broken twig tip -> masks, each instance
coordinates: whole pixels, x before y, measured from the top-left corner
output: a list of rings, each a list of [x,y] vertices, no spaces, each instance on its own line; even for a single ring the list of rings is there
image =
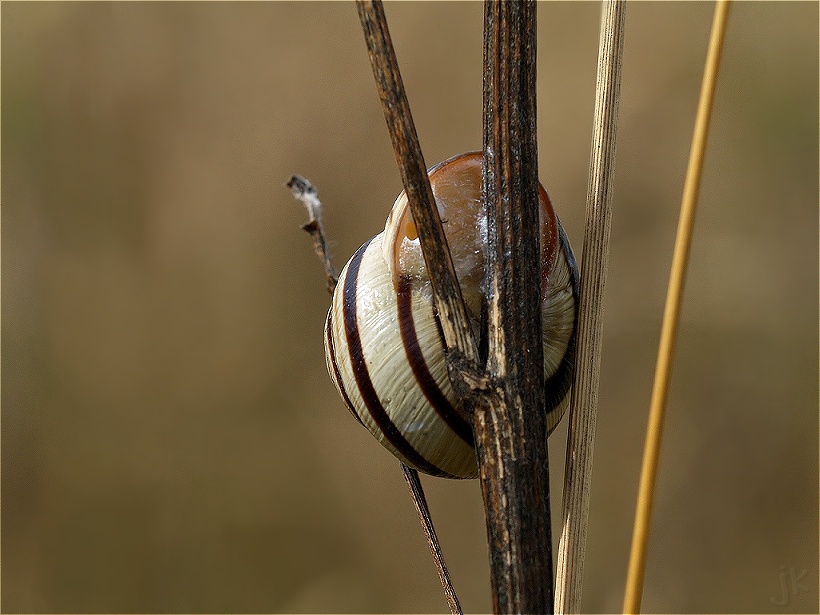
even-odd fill
[[[301,228],[311,235],[316,253],[322,261],[325,269],[327,288],[332,294],[337,282],[337,273],[328,249],[321,220],[321,203],[318,197],[318,190],[310,181],[300,175],[293,175],[285,185],[290,189],[294,197],[302,202],[308,211],[309,220]]]
[[[286,185],[292,192],[295,198],[302,200],[307,196],[311,196],[315,197],[318,193],[318,191],[314,185],[304,177],[297,175],[291,176]]]

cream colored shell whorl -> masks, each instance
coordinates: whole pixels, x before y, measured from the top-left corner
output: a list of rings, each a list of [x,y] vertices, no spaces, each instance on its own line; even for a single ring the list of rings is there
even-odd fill
[[[461,413],[447,374],[441,329],[433,304],[431,285],[406,197],[403,191],[395,202],[384,231],[361,246],[341,272],[326,321],[325,346],[328,371],[348,410],[391,452],[406,464],[428,474],[452,478],[473,478],[479,475],[469,420]],[[578,275],[572,251],[544,189],[539,185],[541,217],[542,315],[545,382],[544,393],[550,433],[566,410],[572,377]],[[428,173],[458,277],[476,335],[479,334],[487,224],[481,208],[481,152],[459,155],[432,168]]]

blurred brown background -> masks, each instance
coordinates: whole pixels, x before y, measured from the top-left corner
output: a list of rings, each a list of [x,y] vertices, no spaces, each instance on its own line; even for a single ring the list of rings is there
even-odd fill
[[[198,4],[14,3],[2,6],[2,533],[3,611],[444,612],[446,604],[396,462],[349,417],[325,373],[321,332],[328,301],[320,266],[299,226],[306,215],[282,184],[295,172],[316,182],[326,206],[326,224],[339,267],[364,240],[380,230],[400,184],[353,4],[345,3]],[[737,3],[732,10],[701,196],[667,422],[644,603],[646,612],[811,612],[817,609],[818,573],[818,4]],[[620,610],[652,375],[679,204],[712,12],[710,3],[629,5],[597,442],[584,604],[590,613]],[[428,165],[480,145],[482,7],[475,3],[389,4],[387,13]],[[539,5],[539,132],[541,175],[580,258],[599,22],[598,5],[547,3]],[[491,610],[485,533],[477,482],[425,481],[447,559],[466,611]],[[554,515],[557,535],[567,422],[551,438]],[[800,577],[783,598],[780,575]]]

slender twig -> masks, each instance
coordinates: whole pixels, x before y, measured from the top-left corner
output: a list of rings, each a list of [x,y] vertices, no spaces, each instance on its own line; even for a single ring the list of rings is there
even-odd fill
[[[660,341],[645,444],[623,611],[628,614],[636,614],[640,611],[651,517],[664,418],[684,285],[694,223],[694,219],[721,55],[729,8],[729,0],[719,0],[716,5],[697,113],[682,201]]]
[[[473,425],[487,520],[494,608],[496,613],[551,613],[553,605],[552,545],[549,498],[549,472],[547,448],[540,290],[540,258],[536,116],[536,2],[500,2],[485,1],[483,125],[484,153],[482,196],[487,210],[488,230],[487,268],[488,282],[488,367],[491,382],[496,383],[497,399],[477,405]]]
[[[338,280],[338,276],[328,249],[322,224],[322,216],[321,203],[318,197],[318,189],[306,179],[294,174],[285,185],[292,191],[294,197],[303,202],[308,211],[309,220],[302,227],[312,238],[315,252],[322,260],[326,276],[326,286],[331,295]]]
[[[322,205],[318,197],[318,191],[314,185],[305,178],[294,174],[286,184],[296,198],[303,202],[308,211],[309,220],[301,227],[311,235],[316,253],[322,261],[326,275],[327,289],[332,296],[338,281],[338,276],[327,246],[326,238],[321,220]],[[401,463],[402,473],[407,483],[414,506],[418,514],[434,560],[452,615],[462,615],[462,611],[451,579],[447,569],[426,500],[418,472]]]
[[[581,270],[580,297],[578,310],[576,364],[570,413],[563,500],[562,531],[558,552],[555,606],[556,613],[579,613],[582,589],[596,418],[597,413],[602,335],[603,299],[607,273],[618,116],[622,54],[624,38],[625,4],[624,0],[604,0],[602,6],[594,120],[586,210],[586,223]]]
[[[462,610],[450,578],[442,553],[419,477],[418,472],[402,463],[401,468],[414,502],[429,544],[449,606],[452,615],[462,615]]]

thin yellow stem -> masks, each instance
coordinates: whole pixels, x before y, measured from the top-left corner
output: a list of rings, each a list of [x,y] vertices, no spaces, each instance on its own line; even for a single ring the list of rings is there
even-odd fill
[[[719,0],[716,5],[686,178],[662,328],[648,423],[640,481],[623,610],[626,615],[640,613],[650,524],[665,411],[683,291],[705,150],[730,0]]]

